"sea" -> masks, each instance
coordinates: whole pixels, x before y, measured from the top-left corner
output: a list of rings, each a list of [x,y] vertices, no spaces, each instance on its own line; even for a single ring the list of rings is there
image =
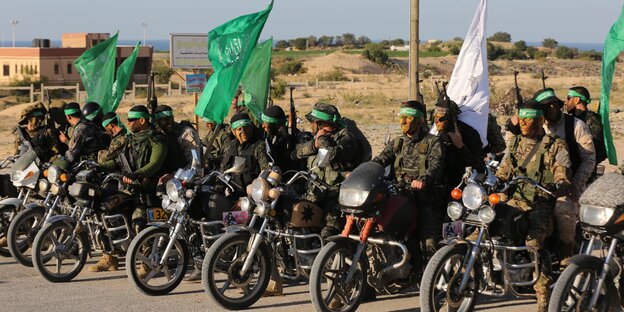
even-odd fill
[[[572,48],[576,48],[582,51],[588,51],[593,50],[602,52],[603,48],[603,43],[572,43],[560,42],[558,46],[564,46]],[[168,39],[164,39],[149,40],[148,38],[147,43],[148,45],[152,45],[157,52],[168,52],[170,43]],[[118,43],[120,45],[126,45],[133,46],[137,42],[142,40],[119,40]],[[16,47],[32,47],[32,42],[30,41],[16,41]],[[11,47],[13,42],[4,40],[6,41],[0,41],[0,47]],[[61,41],[59,40],[51,40],[51,47],[61,47]],[[541,46],[541,42],[527,42],[527,45],[532,46]]]

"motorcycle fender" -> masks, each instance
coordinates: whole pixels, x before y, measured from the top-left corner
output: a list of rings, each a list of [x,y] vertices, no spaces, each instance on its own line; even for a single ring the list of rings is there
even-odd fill
[[[580,254],[574,256],[570,258],[570,264],[575,264],[577,265],[582,262],[585,261],[591,262],[598,267],[602,267],[604,263],[603,260],[591,255]],[[612,263],[608,272],[609,276],[606,280],[612,281],[613,279],[614,271],[617,272],[617,268],[614,268]]]
[[[167,222],[151,222],[147,223],[147,226],[151,226],[160,228],[161,227],[165,227],[165,226],[169,227]]]
[[[22,206],[22,199],[16,198],[7,198],[0,201],[0,205],[11,206],[17,207],[18,208]]]
[[[258,230],[244,226],[238,225],[232,225],[225,227],[225,233],[230,233],[249,232],[250,234],[254,234],[258,232],[256,231]]]
[[[45,211],[45,209],[43,205],[36,203],[30,203],[25,205],[25,209],[29,210],[32,209],[38,209],[43,212]]]
[[[439,244],[444,245],[450,245],[465,244],[471,246],[473,245],[473,243],[462,238],[454,237],[449,237],[451,238],[447,238],[440,241]]]
[[[354,240],[350,238],[344,237],[340,235],[336,235],[334,236],[328,237],[325,242],[333,242],[337,244],[345,244],[355,249],[358,243],[359,245],[359,241]]]
[[[69,216],[63,215],[56,215],[56,216],[49,217],[51,218],[46,222],[49,223],[62,222],[66,224],[68,226],[72,227],[76,225],[77,221],[75,218]]]

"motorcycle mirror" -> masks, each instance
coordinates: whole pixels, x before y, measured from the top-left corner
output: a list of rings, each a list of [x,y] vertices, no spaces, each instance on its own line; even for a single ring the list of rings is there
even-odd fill
[[[322,168],[326,168],[329,163],[329,158],[328,156],[329,150],[322,148],[318,150],[317,159],[317,167]]]
[[[224,172],[224,174],[231,173],[241,173],[245,168],[245,159],[244,157],[236,156],[234,160],[234,163],[232,167]]]

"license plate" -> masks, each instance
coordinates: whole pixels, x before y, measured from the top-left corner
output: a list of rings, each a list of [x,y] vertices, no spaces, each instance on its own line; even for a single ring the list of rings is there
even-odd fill
[[[442,235],[443,239],[454,237],[460,237],[463,233],[463,225],[464,227],[463,221],[459,220],[453,222],[443,223],[442,231]]]
[[[151,208],[147,210],[148,221],[153,222],[158,222],[167,221],[169,218],[168,214],[166,213],[164,209],[160,208]]]

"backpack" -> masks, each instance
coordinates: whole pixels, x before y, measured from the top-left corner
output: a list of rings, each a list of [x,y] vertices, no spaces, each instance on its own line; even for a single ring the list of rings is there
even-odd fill
[[[359,156],[359,159],[355,159],[360,163],[370,161],[372,158],[372,148],[369,142],[366,137],[363,133],[358,127],[355,121],[347,118],[341,118],[344,122],[345,126],[349,132],[353,134],[358,143],[357,145],[359,149],[358,153],[355,154]]]

